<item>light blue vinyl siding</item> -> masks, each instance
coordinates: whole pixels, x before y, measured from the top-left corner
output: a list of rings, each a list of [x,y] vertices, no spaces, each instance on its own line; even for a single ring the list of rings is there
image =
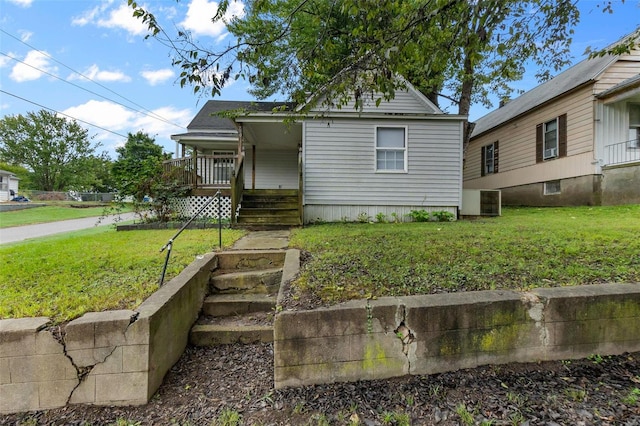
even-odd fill
[[[332,205],[425,206],[458,206],[460,202],[461,186],[461,161],[462,127],[460,121],[431,119],[419,120],[405,120],[399,119],[377,120],[357,119],[307,120],[304,127],[305,204]],[[375,126],[407,126],[407,173],[396,174],[376,173],[375,152]]]

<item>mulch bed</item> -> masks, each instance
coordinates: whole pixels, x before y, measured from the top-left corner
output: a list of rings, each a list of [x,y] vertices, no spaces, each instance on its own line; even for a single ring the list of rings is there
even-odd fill
[[[181,359],[168,373],[162,386],[147,405],[134,407],[100,407],[76,405],[58,409],[0,417],[0,425],[58,425],[151,424],[212,425],[226,409],[242,414],[242,425],[355,424],[372,425],[399,424],[400,415],[405,415],[413,425],[448,425],[473,424],[512,425],[640,425],[640,395],[633,401],[634,389],[640,388],[640,353],[609,357],[596,356],[582,360],[489,366],[429,376],[411,376],[394,379],[323,385],[281,390],[273,390],[273,344],[233,345],[206,348],[188,347]],[[468,424],[461,421],[465,411],[469,413]]]

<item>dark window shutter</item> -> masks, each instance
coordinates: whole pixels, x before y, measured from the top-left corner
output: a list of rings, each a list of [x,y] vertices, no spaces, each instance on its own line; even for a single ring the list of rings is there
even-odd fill
[[[558,137],[559,157],[567,157],[567,116],[568,115],[564,114],[558,117]]]
[[[481,149],[481,176],[485,176],[486,173],[485,172],[486,167],[485,160],[485,154],[486,148],[484,145]]]
[[[498,173],[499,169],[499,144],[497,140],[495,143],[494,141],[494,173]]]
[[[536,127],[536,163],[539,163],[543,161],[543,124],[538,124]]]

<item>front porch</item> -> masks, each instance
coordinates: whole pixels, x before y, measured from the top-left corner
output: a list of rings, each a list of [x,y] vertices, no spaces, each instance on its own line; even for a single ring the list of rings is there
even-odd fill
[[[210,197],[220,191],[228,200],[229,207],[224,209],[232,225],[251,227],[295,226],[302,224],[302,181],[303,168],[301,158],[301,125],[284,124],[281,119],[267,120],[263,117],[254,122],[236,122],[236,142],[232,144],[228,134],[218,138],[214,133],[205,139],[200,133],[197,138],[190,139],[190,134],[176,135],[176,139],[181,146],[182,157],[165,161],[163,165],[165,171],[181,184],[189,188],[191,196]]]

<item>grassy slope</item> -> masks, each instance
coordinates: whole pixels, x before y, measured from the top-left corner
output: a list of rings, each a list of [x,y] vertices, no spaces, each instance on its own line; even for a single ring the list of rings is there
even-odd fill
[[[71,219],[90,217],[97,217],[103,215],[105,208],[101,206],[82,208],[76,208],[70,207],[70,204],[58,204],[21,210],[4,212],[0,212],[0,228],[50,222]]]
[[[292,245],[311,252],[314,259],[306,265],[300,279],[294,284],[298,291],[311,291],[328,303],[363,297],[422,294],[444,291],[477,290],[503,288],[524,289],[541,286],[559,286],[609,282],[634,282],[640,280],[640,205],[627,206],[560,208],[505,208],[502,217],[446,223],[366,224],[327,224],[298,230],[292,238]]]
[[[57,322],[65,321],[79,316],[86,312],[113,309],[133,308],[139,304],[157,288],[166,252],[160,254],[159,249],[175,234],[176,230],[156,231],[117,232],[111,227],[100,227],[59,236],[55,236],[0,247],[0,318],[11,318],[31,316],[50,316]],[[183,232],[173,245],[173,250],[167,273],[167,280],[176,275],[199,254],[209,252],[216,248],[218,240],[217,230],[189,230]],[[223,246],[229,246],[243,234],[241,230],[223,230]]]

